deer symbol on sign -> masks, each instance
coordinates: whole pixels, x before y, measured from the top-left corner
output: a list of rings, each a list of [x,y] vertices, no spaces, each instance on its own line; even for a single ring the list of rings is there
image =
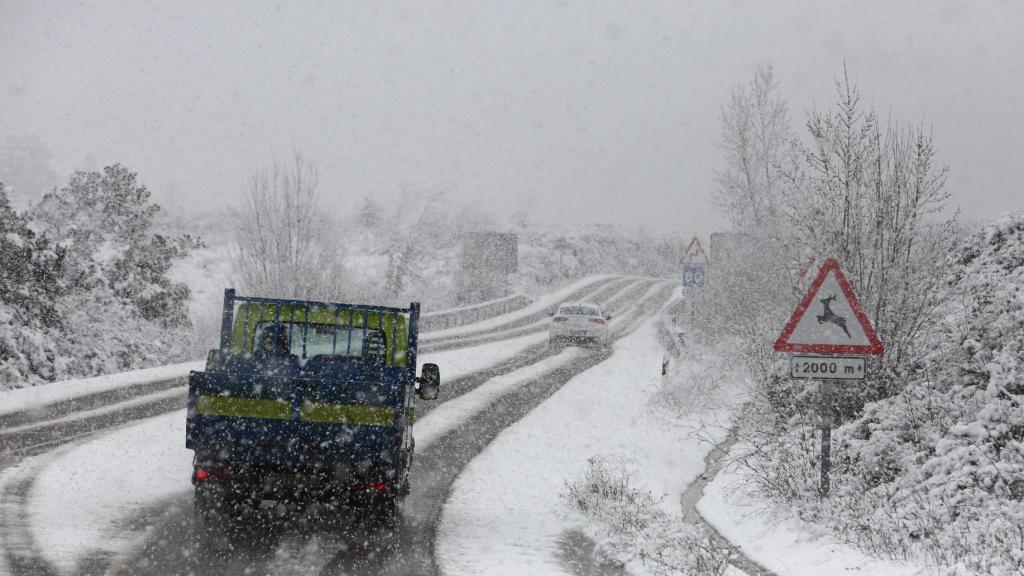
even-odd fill
[[[839,326],[847,336],[848,338],[852,337],[846,326],[846,318],[835,314],[831,309],[830,304],[835,301],[836,297],[834,294],[832,296],[819,300],[823,305],[824,309],[824,313],[816,317],[819,324],[828,322]]]

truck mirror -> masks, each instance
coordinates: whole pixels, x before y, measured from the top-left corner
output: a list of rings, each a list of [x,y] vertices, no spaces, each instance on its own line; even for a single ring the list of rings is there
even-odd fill
[[[430,363],[425,363],[422,367],[421,375],[417,380],[419,385],[417,391],[418,396],[422,399],[427,400],[433,400],[437,398],[440,382],[439,368],[436,364]]]

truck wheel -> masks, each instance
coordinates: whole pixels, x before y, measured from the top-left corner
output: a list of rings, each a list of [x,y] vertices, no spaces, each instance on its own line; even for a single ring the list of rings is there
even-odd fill
[[[396,528],[401,524],[404,505],[404,496],[394,495],[390,495],[381,498],[373,503],[373,511],[376,522],[380,527],[391,530]]]
[[[200,554],[208,554],[230,547],[231,517],[222,490],[202,484],[197,484],[195,489],[193,502],[196,542]]]

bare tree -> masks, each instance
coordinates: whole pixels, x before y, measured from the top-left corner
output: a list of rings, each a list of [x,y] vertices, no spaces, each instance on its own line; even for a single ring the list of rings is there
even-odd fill
[[[743,350],[742,356],[761,381],[767,381],[776,357],[770,345],[784,309],[790,306],[793,270],[798,270],[799,255],[794,253],[792,239],[785,217],[783,193],[786,178],[793,172],[787,167],[801,158],[797,141],[791,128],[787,107],[780,94],[770,66],[758,66],[748,83],[736,87],[719,115],[722,127],[719,146],[724,155],[725,167],[716,174],[716,201],[730,219],[736,232],[730,235],[736,242],[728,257],[711,263],[709,278],[710,289],[692,297],[692,307],[704,333],[715,339],[724,338],[734,340]]]
[[[777,221],[779,202],[779,168],[791,155],[797,143],[791,129],[787,106],[781,97],[770,65],[764,65],[756,68],[749,83],[735,88],[720,114],[722,129],[719,145],[725,156],[726,168],[716,173],[717,187],[716,199],[738,229],[750,230],[770,226]]]
[[[330,220],[321,204],[318,192],[318,169],[316,163],[296,149],[289,162],[284,165],[275,158],[268,169],[259,170],[250,176],[236,231],[237,255],[236,265],[241,285],[246,290],[266,296],[327,299],[339,297],[342,289],[337,280],[340,274],[340,244],[331,243]]]
[[[932,134],[921,126],[902,126],[893,121],[883,129],[875,111],[863,109],[859,90],[845,72],[835,83],[839,99],[834,110],[811,112],[807,125],[813,144],[806,154],[805,177],[789,179],[787,221],[802,243],[816,247],[816,254],[839,258],[887,347],[875,379],[877,397],[885,397],[898,390],[892,387],[919,358],[921,351],[915,347],[924,329],[935,322],[942,296],[940,291],[945,259],[956,238],[955,216],[941,217],[949,193],[945,189],[947,168],[937,165]]]
[[[718,174],[718,201],[730,216],[743,241],[729,261],[712,263],[713,293],[699,297],[705,327],[717,336],[736,337],[748,349],[745,355],[757,372],[767,377],[775,357],[768,345],[794,303],[791,288],[809,257],[839,259],[886,346],[886,355],[874,366],[871,392],[849,399],[848,409],[852,414],[866,401],[888,396],[900,389],[903,377],[921,357],[923,333],[936,319],[940,305],[944,259],[956,236],[955,216],[944,219],[946,168],[937,165],[932,134],[921,126],[903,126],[893,121],[883,126],[876,112],[864,106],[860,92],[845,71],[835,82],[838,98],[832,109],[812,109],[807,119],[808,146],[800,146],[788,127],[788,116],[769,67],[758,68],[748,85],[737,87],[722,113],[722,146],[727,167]]]

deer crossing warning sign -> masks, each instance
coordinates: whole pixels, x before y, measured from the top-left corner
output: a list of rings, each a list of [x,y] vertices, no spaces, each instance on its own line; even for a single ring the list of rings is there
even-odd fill
[[[870,323],[849,283],[834,259],[829,258],[823,265],[808,291],[791,317],[774,345],[775,350],[782,352],[797,352],[817,354],[878,355],[883,354],[883,346]]]

